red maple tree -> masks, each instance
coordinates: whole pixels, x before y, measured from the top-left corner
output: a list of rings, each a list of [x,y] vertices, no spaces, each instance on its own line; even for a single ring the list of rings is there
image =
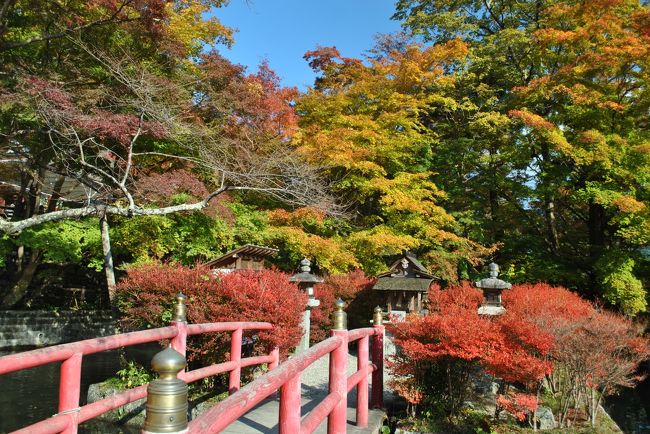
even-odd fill
[[[287,274],[274,270],[250,271],[246,270],[213,276],[207,267],[199,265],[192,268],[171,264],[149,264],[129,269],[127,277],[119,283],[117,290],[118,305],[123,313],[123,322],[128,328],[157,327],[166,325],[170,319],[174,297],[179,291],[187,295],[187,316],[190,323],[242,321],[260,321],[273,323],[275,327],[271,330],[251,333],[260,338],[254,352],[265,353],[277,346],[284,355],[299,342],[302,333],[301,324],[302,312],[306,302],[306,297],[295,284],[290,283]],[[190,360],[198,360],[204,364],[222,361],[230,338],[228,334],[195,338],[188,341],[188,356]]]

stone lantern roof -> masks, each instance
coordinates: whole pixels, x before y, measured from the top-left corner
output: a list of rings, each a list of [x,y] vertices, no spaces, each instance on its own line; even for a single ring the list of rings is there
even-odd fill
[[[495,263],[491,263],[488,265],[490,277],[482,279],[474,284],[476,287],[484,289],[511,289],[512,285],[502,280],[497,278],[499,271],[499,266]]]
[[[300,272],[290,277],[289,280],[296,283],[307,283],[312,284],[319,283],[323,282],[323,279],[311,273],[310,261],[305,257],[300,263]]]

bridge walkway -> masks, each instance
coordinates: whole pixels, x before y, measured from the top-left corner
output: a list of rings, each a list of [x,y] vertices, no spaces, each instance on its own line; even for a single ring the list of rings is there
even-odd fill
[[[278,433],[279,398],[277,396],[265,400],[229,426],[221,433],[226,434],[265,434]],[[307,414],[327,395],[328,385],[329,357],[323,357],[307,368],[301,376],[302,388],[301,413],[303,417]],[[369,411],[369,422],[367,428],[358,428],[355,423],[356,417],[355,411],[356,403],[356,388],[348,393],[347,434],[372,434],[380,432],[381,427],[386,415],[385,411],[377,409]],[[348,354],[348,376],[356,371],[357,361],[356,355]],[[314,433],[319,434],[327,434],[327,418]],[[385,376],[385,381],[389,379]]]

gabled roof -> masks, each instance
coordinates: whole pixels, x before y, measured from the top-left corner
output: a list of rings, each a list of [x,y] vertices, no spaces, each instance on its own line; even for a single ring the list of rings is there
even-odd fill
[[[217,258],[206,263],[207,266],[211,268],[218,268],[223,265],[229,264],[235,259],[242,256],[254,257],[261,259],[269,258],[274,256],[278,253],[278,249],[248,244],[228,252],[225,254]]]
[[[388,277],[405,277],[401,275],[402,266],[401,268],[402,259],[405,259],[410,262],[417,276],[411,276],[417,278],[421,278],[438,279],[429,270],[425,268],[417,258],[411,252],[407,252],[404,254],[391,265],[389,271],[378,275],[377,278]],[[400,276],[396,276],[397,273]]]
[[[377,281],[372,290],[391,291],[410,291],[427,292],[434,279],[428,278],[419,278],[397,277],[380,277]]]

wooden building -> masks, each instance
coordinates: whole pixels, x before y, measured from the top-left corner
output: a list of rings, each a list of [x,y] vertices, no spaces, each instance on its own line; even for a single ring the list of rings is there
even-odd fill
[[[245,245],[229,252],[207,263],[208,267],[216,272],[227,272],[237,270],[260,270],[266,268],[265,263],[268,259],[274,256],[278,253],[277,249],[266,247],[251,245]]]
[[[432,282],[437,279],[421,264],[413,254],[407,252],[399,259],[392,264],[389,271],[379,275],[373,290],[383,293],[383,300],[387,307],[388,311],[419,312],[423,309],[423,303],[425,299],[429,288]]]

